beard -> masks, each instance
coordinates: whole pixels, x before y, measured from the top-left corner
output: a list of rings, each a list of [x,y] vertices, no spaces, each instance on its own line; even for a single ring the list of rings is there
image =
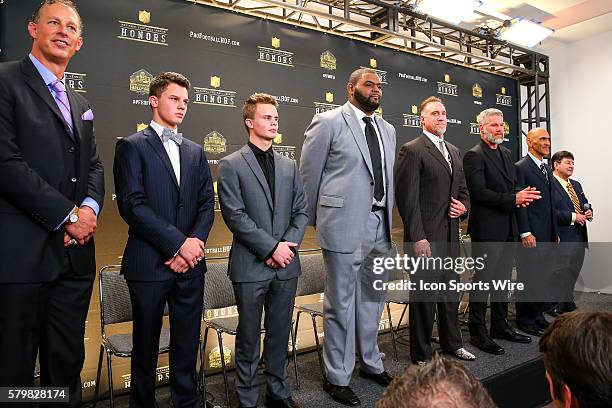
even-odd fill
[[[381,104],[372,100],[371,101],[371,97],[366,97],[365,95],[361,94],[359,90],[355,88],[354,94],[356,102],[361,106],[359,106],[363,111],[368,112],[372,112],[376,110]],[[379,99],[380,101],[380,96]]]
[[[501,144],[503,141],[503,136],[499,137],[501,138],[496,139],[492,133],[485,132],[485,136],[486,140],[493,144]]]

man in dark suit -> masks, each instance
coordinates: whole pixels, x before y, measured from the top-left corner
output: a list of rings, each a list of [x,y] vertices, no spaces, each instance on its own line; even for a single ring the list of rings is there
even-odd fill
[[[476,268],[472,282],[483,285],[470,293],[469,316],[470,343],[484,351],[493,354],[502,354],[506,351],[492,339],[496,338],[519,342],[531,342],[530,338],[514,331],[507,322],[508,301],[506,291],[492,291],[492,281],[510,279],[513,267],[515,243],[518,237],[518,229],[514,210],[518,206],[527,205],[539,198],[539,192],[529,187],[515,193],[515,173],[510,151],[501,145],[504,139],[503,113],[499,109],[490,108],[482,111],[477,118],[482,140],[465,154],[463,164],[471,202],[468,230],[472,243],[472,253],[474,258],[487,256],[483,269]],[[485,317],[489,294],[491,298],[491,329],[487,331]]]
[[[542,159],[550,153],[550,136],[544,128],[533,128],[528,133],[526,139],[529,153],[515,164],[518,188],[528,187],[534,187],[541,192],[541,199],[533,203],[528,207],[522,207],[517,210],[517,218],[522,247],[518,250],[517,263],[517,281],[525,284],[525,289],[517,293],[519,301],[516,303],[518,328],[527,333],[540,337],[549,325],[542,314],[548,308],[552,270],[553,248],[551,244],[558,242],[558,236],[556,230],[551,188],[552,174],[550,167]]]
[[[459,257],[459,218],[467,213],[469,208],[469,198],[459,149],[444,139],[447,125],[446,110],[440,99],[432,96],[422,102],[420,108],[420,119],[424,134],[401,146],[395,171],[395,193],[398,210],[404,224],[404,243],[411,245],[405,251],[415,256],[440,257]],[[465,360],[474,360],[475,356],[464,348],[458,321],[458,296],[455,291],[444,291],[415,294],[409,308],[411,358],[415,363],[429,360],[432,356],[431,338],[434,320],[437,314],[441,349]],[[453,270],[426,270],[417,272],[413,275],[416,280],[445,283],[459,279],[459,275]]]
[[[93,236],[104,197],[104,182],[103,171],[93,133],[93,114],[87,101],[65,85],[64,73],[70,60],[82,46],[81,19],[73,3],[69,1],[45,1],[39,6],[28,25],[28,31],[33,40],[31,52],[24,60],[0,64],[0,239],[0,350],[4,351],[0,363],[0,386],[29,386],[33,384],[36,353],[40,354],[41,386],[69,387],[70,406],[79,406],[81,401],[80,374],[84,359],[83,337],[95,272],[95,254]]]
[[[580,183],[574,179],[570,179],[574,170],[574,155],[568,151],[559,151],[554,154],[551,159],[553,166],[554,181],[552,183],[554,211],[560,242],[560,246],[557,252],[558,264],[557,275],[553,275],[553,281],[559,282],[561,291],[558,295],[560,302],[552,309],[548,313],[554,316],[575,310],[576,306],[573,297],[573,290],[583,265],[585,254],[585,250],[588,246],[587,221],[593,221],[593,212],[588,203],[587,199]]]
[[[222,214],[226,224],[233,234],[233,240],[229,263],[229,275],[233,285],[238,308],[239,318],[236,340],[236,391],[241,407],[256,407],[259,395],[259,383],[257,379],[257,369],[260,358],[260,334],[262,311],[265,310],[265,322],[264,357],[267,387],[266,407],[300,407],[292,398],[286,368],[287,348],[298,277],[301,272],[297,249],[303,238],[308,219],[306,211],[307,204],[300,175],[295,162],[273,151],[272,144],[278,129],[277,100],[268,94],[253,94],[243,104],[243,120],[249,136],[248,144],[220,161],[218,175],[218,189]]]
[[[119,212],[129,226],[129,235],[122,262],[122,271],[125,275],[130,290],[133,318],[133,352],[131,360],[131,407],[155,407],[155,384],[158,347],[164,309],[168,302],[170,317],[170,390],[173,403],[178,407],[194,407],[198,405],[196,386],[196,365],[203,298],[204,276],[207,267],[203,261],[205,244],[213,222],[214,196],[209,166],[201,146],[183,137],[176,129],[182,122],[187,110],[189,82],[183,75],[166,71],[158,75],[150,84],[149,101],[154,115],[150,125],[142,131],[122,139],[117,143],[114,167],[115,183]]]

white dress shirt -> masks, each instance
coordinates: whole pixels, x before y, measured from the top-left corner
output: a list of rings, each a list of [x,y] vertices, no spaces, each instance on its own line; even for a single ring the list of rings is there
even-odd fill
[[[150,125],[155,131],[158,135],[168,155],[174,171],[177,181],[180,187],[180,153],[179,146],[172,140],[167,140],[165,143],[161,137],[164,127],[157,123],[152,120],[150,123]],[[177,133],[177,129],[171,131],[176,134]]]

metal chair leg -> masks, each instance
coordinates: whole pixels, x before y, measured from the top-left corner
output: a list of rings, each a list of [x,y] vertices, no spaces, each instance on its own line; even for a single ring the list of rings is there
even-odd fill
[[[326,376],[325,375],[322,356],[318,335],[316,323],[316,316],[313,314],[311,314],[312,321],[313,327],[313,331],[315,339],[318,357],[320,367],[322,376],[325,381]]]
[[[296,339],[296,331],[295,333],[292,326],[291,330],[292,344],[292,356],[294,367],[295,376],[296,382],[296,388],[300,390],[300,384],[298,370],[297,364]],[[292,325],[293,327],[293,322]]]
[[[392,340],[392,344],[394,351],[394,358],[397,362],[398,360],[398,355],[396,341],[394,329],[392,321],[391,313],[390,308],[390,303],[386,301],[386,305],[389,322]]]
[[[99,395],[99,386],[101,374],[101,369],[104,350],[104,347],[101,343],[100,348],[99,357],[98,362],[96,378],[94,395],[93,408],[95,408],[97,404]]]
[[[107,363],[108,379],[109,383],[108,387],[109,389],[109,404],[110,408],[114,408],[114,400],[113,385],[112,364],[112,356],[110,350],[106,350],[107,359]]]
[[[223,372],[224,382],[226,397],[227,406],[230,407],[230,401],[228,381],[225,361],[224,354],[222,338],[222,334],[220,331],[216,330],[218,339],[218,343],[220,350],[220,354]]]
[[[207,343],[208,331],[210,327],[206,326],[203,339],[200,344],[200,359],[199,388],[204,406],[206,402],[206,390],[205,369],[205,358],[204,353],[205,355],[205,348]]]

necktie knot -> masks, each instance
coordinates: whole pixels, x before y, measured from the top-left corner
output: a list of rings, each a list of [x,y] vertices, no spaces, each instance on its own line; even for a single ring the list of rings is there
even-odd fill
[[[361,119],[367,124],[371,124],[372,122],[372,118],[367,116],[365,116]]]
[[[161,138],[164,143],[170,140],[174,141],[176,144],[180,146],[182,144],[182,140],[183,138],[181,133],[175,133],[170,130],[171,129],[165,128],[164,128],[162,132]]]
[[[55,92],[60,93],[64,92],[65,94],[66,90],[64,83],[60,80],[59,79],[50,85]]]

